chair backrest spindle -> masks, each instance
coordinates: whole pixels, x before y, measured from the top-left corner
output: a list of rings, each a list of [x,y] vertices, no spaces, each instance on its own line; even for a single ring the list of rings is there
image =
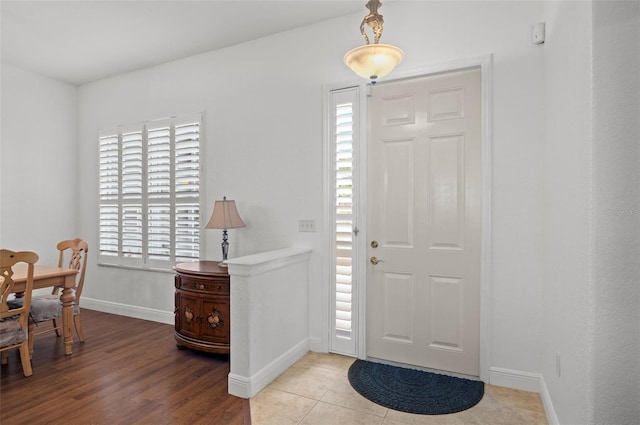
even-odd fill
[[[26,251],[16,252],[0,248],[0,320],[0,348],[3,365],[8,361],[7,350],[19,348],[24,377],[33,375],[29,350],[29,318],[32,296],[34,268],[34,263],[38,261],[38,254]],[[24,286],[16,287],[13,267],[18,263],[27,263],[27,273]],[[8,301],[9,295],[18,292],[22,293],[22,304],[16,307],[9,305]]]
[[[66,267],[73,269],[78,270],[78,276],[76,281],[75,296],[75,303],[79,303],[80,296],[83,288],[87,260],[88,246],[87,242],[79,238],[74,238],[76,239],[62,241],[57,244],[57,248],[59,251],[58,267],[65,267],[65,258],[65,254],[70,251],[70,255],[68,263]],[[59,287],[54,288],[52,293],[56,296],[59,292]]]
[[[4,249],[0,249],[0,275],[3,279],[0,283],[0,313],[6,313],[9,309],[7,302],[10,295],[14,292],[13,267],[18,263],[22,262],[27,263],[27,277],[25,286],[23,306],[19,309],[11,309],[13,314],[19,314],[24,310],[28,311],[30,306],[32,291],[34,263],[38,261],[38,255],[32,252],[25,251],[17,252]]]

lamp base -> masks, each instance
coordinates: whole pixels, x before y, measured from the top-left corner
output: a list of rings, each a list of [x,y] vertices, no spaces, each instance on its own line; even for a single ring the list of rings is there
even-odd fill
[[[228,242],[228,238],[227,229],[223,229],[223,241],[221,245],[222,249],[222,261],[217,265],[222,268],[226,268],[227,267],[226,260],[227,262],[228,249],[229,245]]]

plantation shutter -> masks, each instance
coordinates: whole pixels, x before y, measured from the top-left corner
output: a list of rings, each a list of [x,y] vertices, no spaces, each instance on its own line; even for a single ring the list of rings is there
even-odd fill
[[[331,134],[331,147],[333,162],[332,178],[333,196],[333,220],[334,224],[333,241],[333,256],[332,326],[331,351],[344,354],[355,355],[356,341],[354,330],[355,317],[353,300],[355,287],[354,274],[355,259],[354,248],[354,235],[353,231],[356,226],[354,202],[354,135],[356,131],[354,123],[358,92],[357,88],[353,88],[331,92],[330,130]]]
[[[202,116],[193,116],[148,122],[133,128],[129,126],[112,131],[103,131],[100,135],[100,250],[99,254],[100,264],[170,270],[175,262],[198,260],[201,254],[200,209],[201,173],[201,140]]]
[[[119,197],[120,178],[119,173],[119,138],[117,134],[110,134],[99,137],[99,150],[100,154],[99,165],[99,180],[100,184],[99,193],[100,206],[99,207],[99,238],[100,242],[99,249],[100,255],[110,257],[115,257],[119,255],[119,209],[118,205]]]
[[[353,105],[348,103],[336,105],[336,168],[335,172],[336,184],[335,208],[336,218],[335,224],[336,228],[335,242],[336,246],[336,331],[339,336],[351,337],[351,318],[352,252],[353,204],[352,200],[353,192],[353,154],[352,131],[352,119]]]
[[[175,212],[176,222],[174,234],[175,238],[176,261],[186,261],[199,258],[200,249],[200,162],[200,122],[188,121],[176,126],[175,133],[175,189],[176,197]]]
[[[171,236],[172,223],[171,206],[172,196],[171,192],[172,172],[171,149],[172,145],[172,130],[170,121],[153,122],[148,125],[147,164],[148,232],[148,242],[149,262],[171,262],[173,242]]]
[[[134,131],[123,133],[121,145],[122,146],[121,157],[122,181],[121,189],[122,197],[122,210],[121,214],[122,224],[122,254],[126,264],[136,265],[140,263],[143,257],[143,152],[143,133],[142,128]]]

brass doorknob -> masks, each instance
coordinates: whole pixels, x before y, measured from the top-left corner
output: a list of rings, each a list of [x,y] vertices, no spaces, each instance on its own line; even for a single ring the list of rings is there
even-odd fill
[[[371,264],[376,265],[379,263],[383,262],[383,260],[381,260],[374,256],[373,255],[370,259]]]

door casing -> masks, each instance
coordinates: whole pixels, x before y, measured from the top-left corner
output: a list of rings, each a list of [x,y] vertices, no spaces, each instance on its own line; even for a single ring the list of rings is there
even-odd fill
[[[482,183],[481,263],[480,306],[480,324],[479,379],[488,383],[491,351],[490,338],[491,261],[492,255],[491,234],[492,165],[491,161],[492,133],[492,68],[493,58],[491,54],[434,64],[430,66],[403,72],[394,72],[388,82],[423,77],[439,73],[445,73],[470,68],[479,67],[481,75],[482,145],[481,149]],[[359,307],[355,325],[356,343],[356,358],[366,359],[366,285],[359,283],[354,298]],[[311,349],[315,348],[319,351],[329,351],[330,316],[329,312],[332,307],[329,301],[332,288],[329,272],[329,256],[325,255],[323,263],[325,289],[322,300],[323,308],[322,340],[317,344],[311,344]],[[360,231],[354,245],[357,251],[357,276],[366,276],[367,226],[365,214],[361,213],[358,222]],[[329,220],[331,205],[328,168],[330,160],[325,152],[324,164],[324,213],[325,229],[329,229],[332,224]],[[360,86],[363,97],[368,93],[368,86],[364,81],[337,83],[324,85],[323,95],[325,104],[329,92],[336,88]],[[357,171],[360,178],[361,186],[358,191],[359,203],[366,203],[367,179],[366,166],[362,166]],[[361,128],[369,129],[367,99],[361,99],[360,112]],[[360,164],[367,164],[367,137],[357,146]],[[329,248],[332,242],[329,232],[324,233],[324,246]],[[325,145],[329,139],[328,131],[323,138]]]

